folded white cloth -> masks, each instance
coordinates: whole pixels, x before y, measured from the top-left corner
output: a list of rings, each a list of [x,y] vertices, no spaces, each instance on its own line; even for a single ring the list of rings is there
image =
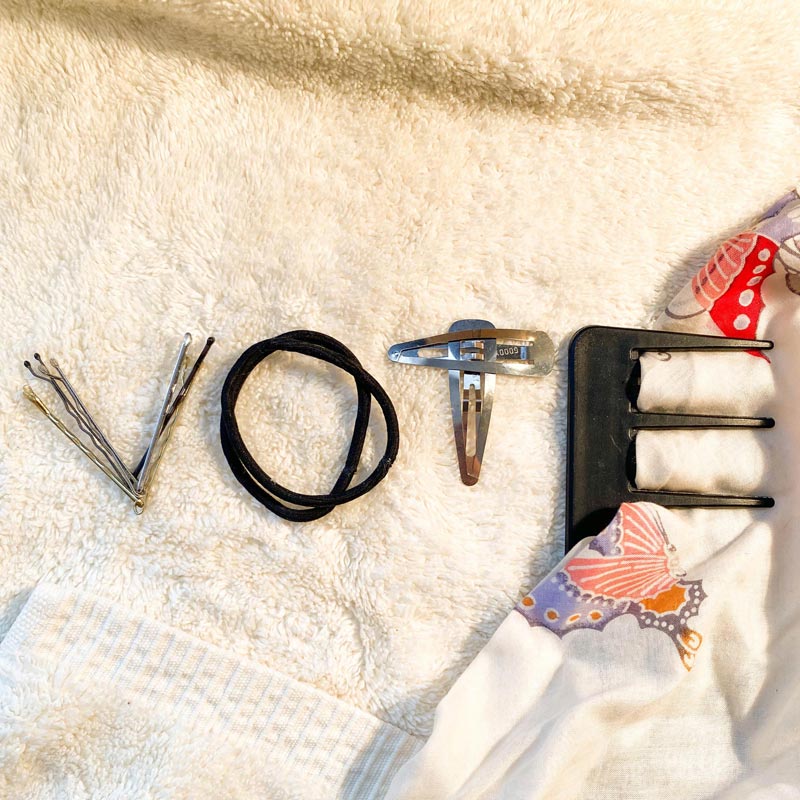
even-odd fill
[[[137,616],[87,594],[42,584],[35,589],[0,647],[0,795],[4,798],[125,798],[382,798],[391,777],[418,747],[417,739],[322,692],[152,620]]]

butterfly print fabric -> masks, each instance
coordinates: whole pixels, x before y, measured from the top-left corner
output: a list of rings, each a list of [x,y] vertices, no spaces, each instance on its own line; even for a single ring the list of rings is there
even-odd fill
[[[706,596],[700,580],[687,581],[678,563],[674,546],[670,543],[655,506],[640,503],[622,505],[609,526],[558,572],[538,586],[519,603],[517,609],[532,626],[542,626],[562,637],[575,630],[586,629],[602,630],[614,619],[625,614],[634,616],[641,628],[649,628],[665,633],[673,642],[686,670],[691,669],[703,637],[689,626],[689,619],[695,615]]]

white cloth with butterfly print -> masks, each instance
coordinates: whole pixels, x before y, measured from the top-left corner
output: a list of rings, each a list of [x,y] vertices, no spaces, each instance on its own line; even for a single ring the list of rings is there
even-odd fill
[[[637,437],[637,486],[725,493],[765,493],[775,498],[774,509],[669,511],[649,504],[625,505],[605,532],[578,545],[516,608],[439,706],[432,738],[395,778],[390,798],[583,798],[610,800],[722,798],[726,800],[800,798],[800,477],[800,242],[800,196],[792,191],[747,231],[723,244],[699,274],[673,301],[655,327],[774,341],[770,352],[650,354],[644,357],[638,405],[644,410],[771,416],[774,429],[646,432]]]

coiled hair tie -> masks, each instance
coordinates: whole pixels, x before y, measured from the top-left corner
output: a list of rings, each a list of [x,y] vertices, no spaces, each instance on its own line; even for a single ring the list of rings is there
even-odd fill
[[[337,506],[360,497],[375,487],[385,476],[396,458],[399,445],[399,432],[396,414],[390,398],[378,382],[363,367],[351,351],[336,339],[321,333],[298,329],[255,344],[242,353],[229,372],[223,385],[221,401],[220,435],[223,452],[235,477],[250,494],[275,514],[290,521],[308,521],[318,519],[329,513]],[[265,473],[250,453],[241,436],[235,414],[236,403],[246,379],[259,363],[276,351],[294,352],[313,357],[338,367],[351,375],[356,385],[358,404],[352,437],[345,464],[330,493],[322,495],[305,494],[292,491],[282,486]],[[384,454],[370,475],[354,487],[348,488],[358,468],[369,422],[371,401],[373,397],[383,412],[388,440]]]

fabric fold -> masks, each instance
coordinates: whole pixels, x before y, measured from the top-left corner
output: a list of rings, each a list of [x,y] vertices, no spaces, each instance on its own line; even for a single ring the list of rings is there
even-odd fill
[[[521,797],[530,798],[626,797],[631,798],[700,797],[701,793],[683,794],[684,774],[669,767],[680,755],[666,756],[681,722],[670,718],[673,699],[681,694],[691,703],[709,688],[708,677],[690,681],[696,661],[707,657],[704,632],[708,625],[705,582],[694,575],[699,551],[686,528],[674,514],[650,504],[626,504],[604,532],[578,545],[518,606],[439,706],[432,736],[421,752],[399,772],[388,797],[394,799]],[[707,737],[714,730],[716,700],[711,699],[693,715],[694,729]],[[719,737],[707,747],[729,772],[737,769],[728,738]],[[632,775],[622,782],[609,781],[606,771],[615,764],[626,764]],[[640,781],[646,752],[665,752],[665,761],[647,763],[648,781]],[[704,778],[706,788],[714,783],[713,773]]]
[[[55,586],[37,586],[0,646],[0,737],[4,742],[0,771],[0,788],[4,797],[52,797],[56,788],[71,797],[123,796],[127,797],[308,797],[375,798],[383,796],[392,776],[420,745],[413,737],[314,688],[222,650],[155,621],[135,615],[91,595]]]

